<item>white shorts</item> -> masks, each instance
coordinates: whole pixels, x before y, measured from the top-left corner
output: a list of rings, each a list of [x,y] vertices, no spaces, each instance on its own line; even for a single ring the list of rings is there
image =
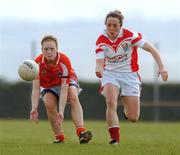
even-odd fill
[[[141,81],[139,76],[137,72],[122,72],[117,72],[106,70],[104,70],[103,74],[103,78],[101,80],[101,85],[102,89],[107,83],[110,83],[118,87],[122,96],[140,96],[141,92]]]

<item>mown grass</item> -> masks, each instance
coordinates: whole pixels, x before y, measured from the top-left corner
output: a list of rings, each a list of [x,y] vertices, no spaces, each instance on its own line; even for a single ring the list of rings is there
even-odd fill
[[[76,136],[74,127],[72,121],[65,121],[64,126],[66,141],[64,144],[52,144],[53,139],[54,140],[52,131],[50,126],[47,121],[42,121],[37,125],[27,120],[0,120],[0,155],[41,155],[102,155],[143,155],[180,155],[180,123],[167,123],[140,122],[133,124],[128,122],[124,122],[120,123],[121,127],[121,143],[117,146],[108,145],[109,137],[107,130],[105,121],[86,121],[86,127],[90,129],[93,133],[93,137],[92,141],[88,144],[80,145],[77,137]]]

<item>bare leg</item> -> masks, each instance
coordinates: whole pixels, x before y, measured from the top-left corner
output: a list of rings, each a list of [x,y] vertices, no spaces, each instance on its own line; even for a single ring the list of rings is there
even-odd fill
[[[48,120],[49,120],[53,130],[55,134],[57,134],[64,131],[62,129],[61,126],[57,126],[56,124],[57,112],[57,101],[56,97],[52,94],[50,93],[46,93],[43,98],[43,100],[45,104],[47,112]]]
[[[137,96],[123,96],[122,99],[124,107],[124,112],[129,121],[134,122],[138,121],[140,113],[140,98]]]
[[[103,94],[105,98],[107,108],[106,111],[106,120],[108,124],[109,127],[115,126],[119,126],[119,121],[116,110],[117,110],[117,103],[119,94],[119,90],[115,85],[108,83],[110,84],[107,84],[105,85],[103,90]]]
[[[72,119],[75,125],[76,129],[76,133],[79,138],[79,140],[80,144],[84,144],[87,143],[92,139],[92,135],[91,131],[86,131],[86,127],[85,129],[84,125],[83,112],[82,107],[79,101],[78,95],[78,91],[76,87],[74,86],[70,86],[68,92],[68,101],[70,102],[71,110]]]
[[[79,101],[78,95],[78,91],[76,87],[74,86],[70,86],[68,92],[68,100],[70,103],[71,109],[71,113],[72,119],[77,129],[77,127],[82,127],[84,126],[83,113],[82,107]]]
[[[105,98],[107,108],[106,109],[106,119],[108,126],[108,130],[111,138],[111,142],[110,140],[109,144],[118,144],[120,140],[120,133],[119,120],[117,114],[117,105],[119,93],[119,88],[114,85],[109,83],[105,85],[103,90],[103,94]]]

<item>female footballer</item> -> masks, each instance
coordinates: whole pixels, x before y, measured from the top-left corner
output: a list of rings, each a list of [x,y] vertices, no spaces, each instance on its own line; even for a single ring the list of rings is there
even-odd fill
[[[101,87],[102,93],[105,98],[106,106],[106,120],[108,125],[108,129],[111,139],[109,143],[112,144],[118,144],[120,141],[120,131],[119,120],[117,114],[117,105],[119,94],[121,97],[123,102],[124,108],[124,114],[127,119],[132,122],[136,122],[138,120],[140,113],[140,102],[141,82],[140,77],[138,74],[139,67],[138,64],[138,54],[137,49],[138,47],[143,49],[151,54],[157,63],[159,71],[158,72],[161,76],[165,82],[168,78],[168,73],[161,59],[159,52],[156,48],[143,38],[141,34],[127,29],[123,27],[123,21],[124,17],[120,11],[116,10],[117,11],[112,11],[107,14],[105,20],[105,29],[104,33],[99,36],[96,42],[96,76],[101,78]]]
[[[52,127],[54,133],[55,139],[54,143],[64,143],[64,132],[62,128],[62,122],[64,118],[64,111],[67,100],[70,104],[71,108],[71,114],[76,128],[76,132],[79,139],[80,143],[87,143],[91,140],[92,136],[91,132],[86,130],[84,126],[83,113],[81,105],[79,101],[78,95],[79,87],[76,75],[72,67],[69,59],[66,55],[61,52],[58,52],[58,43],[57,38],[51,35],[46,35],[48,36],[43,37],[41,42],[42,48],[42,52],[35,60],[39,67],[39,76],[33,81],[32,96],[32,109],[30,115],[30,119],[33,121],[38,122],[38,105],[40,96],[41,96],[46,108],[47,112],[48,119]]]

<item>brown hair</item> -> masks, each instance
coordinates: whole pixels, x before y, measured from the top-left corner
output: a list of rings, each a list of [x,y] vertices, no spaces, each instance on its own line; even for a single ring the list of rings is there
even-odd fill
[[[122,26],[124,17],[123,16],[121,12],[122,11],[116,10],[115,11],[111,11],[106,15],[105,22],[106,25],[107,20],[109,17],[113,17],[118,18],[121,26]]]
[[[58,43],[57,38],[52,35],[47,35],[43,37],[41,41],[41,45],[43,46],[43,43],[46,41],[50,41],[48,40],[53,41],[54,41],[56,45],[57,49],[58,47]]]

